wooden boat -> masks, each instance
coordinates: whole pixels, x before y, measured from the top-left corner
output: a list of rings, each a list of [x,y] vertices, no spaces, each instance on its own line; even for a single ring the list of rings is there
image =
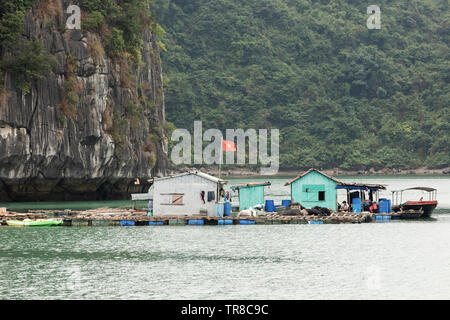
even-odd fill
[[[392,198],[396,205],[391,208],[394,212],[411,210],[418,211],[424,211],[421,217],[425,218],[430,217],[433,211],[437,206],[438,203],[436,199],[437,190],[433,188],[427,187],[415,187],[411,188],[401,190],[392,191]],[[412,190],[424,191],[428,193],[428,199],[424,200],[422,196],[419,200],[408,200],[403,203],[403,193],[406,191],[410,191]]]
[[[8,226],[19,226],[23,227],[28,226],[32,227],[47,226],[59,226],[63,224],[63,220],[51,219],[42,219],[36,220],[26,219],[24,220],[10,220],[6,221]]]

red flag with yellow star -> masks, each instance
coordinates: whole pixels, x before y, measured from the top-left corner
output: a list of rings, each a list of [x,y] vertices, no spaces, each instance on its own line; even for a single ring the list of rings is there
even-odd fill
[[[236,151],[236,147],[234,142],[233,141],[223,140],[223,151]]]

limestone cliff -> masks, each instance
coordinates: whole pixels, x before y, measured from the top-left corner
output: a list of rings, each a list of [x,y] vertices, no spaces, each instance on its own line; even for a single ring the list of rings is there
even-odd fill
[[[140,61],[132,66],[124,56],[108,56],[98,33],[84,30],[67,30],[64,26],[68,16],[64,9],[74,1],[56,0],[36,1],[26,14],[22,39],[39,40],[44,44],[45,53],[57,60],[51,71],[42,81],[34,81],[29,92],[25,94],[17,88],[15,77],[7,72],[4,76],[4,89],[0,96],[0,201],[127,199],[130,192],[143,191],[148,187],[147,178],[165,173],[167,166],[167,140],[165,130],[165,115],[162,71],[158,45],[150,27],[143,30]],[[8,56],[11,52],[2,52],[2,59]],[[140,178],[140,185],[133,184],[136,178]]]

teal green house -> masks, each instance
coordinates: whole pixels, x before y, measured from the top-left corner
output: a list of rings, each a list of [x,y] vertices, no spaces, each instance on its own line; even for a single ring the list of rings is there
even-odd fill
[[[342,184],[340,181],[316,169],[311,169],[299,175],[284,185],[291,187],[291,199],[292,203],[299,203],[306,208],[312,208],[316,206],[328,208],[335,211],[337,210],[337,186]]]
[[[233,190],[238,190],[239,206],[240,210],[244,210],[260,204],[264,204],[264,186],[269,186],[272,184],[269,182],[262,182],[260,183],[251,183],[244,185],[237,186],[233,187]]]

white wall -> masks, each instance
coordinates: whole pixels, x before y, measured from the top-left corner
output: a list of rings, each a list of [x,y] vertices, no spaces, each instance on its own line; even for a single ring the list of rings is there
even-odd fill
[[[191,174],[192,175],[187,175],[159,180],[155,180],[153,187],[154,215],[177,214],[185,214],[189,215],[194,214],[199,214],[201,208],[207,209],[209,216],[214,216],[215,199],[208,203],[207,198],[208,191],[214,191],[217,198],[217,184],[210,180]],[[169,194],[172,193],[177,193],[184,194],[183,199],[183,205],[164,205],[161,203],[166,203],[165,196],[162,194]],[[200,192],[205,190],[205,205],[200,197]]]

